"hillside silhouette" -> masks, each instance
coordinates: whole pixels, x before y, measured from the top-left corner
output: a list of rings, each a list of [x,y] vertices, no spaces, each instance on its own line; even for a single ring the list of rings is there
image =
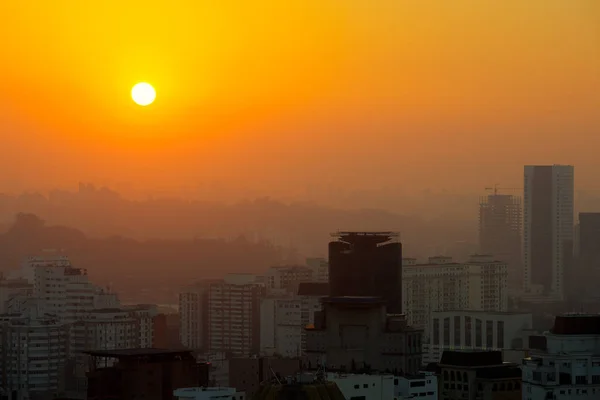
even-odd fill
[[[253,242],[241,236],[233,240],[216,239],[164,240],[159,239],[147,240],[137,240],[115,236],[107,238],[90,238],[77,229],[61,226],[47,226],[43,220],[34,214],[19,213],[7,232],[0,236],[0,262],[3,272],[18,268],[27,256],[38,255],[44,250],[52,249],[60,251],[69,256],[75,266],[87,269],[92,281],[104,285],[111,285],[113,289],[126,296],[123,300],[162,302],[172,302],[180,287],[206,277],[219,277],[228,272],[249,272],[264,271],[268,266],[280,264],[287,257],[283,250],[265,241]]]
[[[439,218],[428,219],[373,209],[340,209],[304,202],[285,203],[268,198],[243,201],[230,204],[187,200],[175,198],[153,199],[138,201],[123,198],[118,192],[105,188],[96,188],[90,184],[80,184],[78,192],[54,190],[46,196],[38,193],[28,193],[18,196],[0,195],[0,223],[7,229],[18,212],[35,214],[52,226],[58,225],[76,228],[90,238],[101,238],[120,236],[142,241],[154,239],[188,241],[194,238],[208,239],[221,238],[232,240],[242,235],[254,242],[266,241],[285,248],[294,248],[302,256],[326,255],[327,245],[330,233],[337,230],[394,230],[400,231],[406,254],[415,257],[426,257],[450,247],[457,241],[475,242],[477,229],[476,222],[476,203],[473,209],[474,221],[466,222],[455,219],[452,214]]]

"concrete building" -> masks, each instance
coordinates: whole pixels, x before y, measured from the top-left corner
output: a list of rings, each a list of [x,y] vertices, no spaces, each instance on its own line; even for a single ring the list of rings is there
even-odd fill
[[[390,374],[357,374],[335,373],[327,373],[327,380],[336,384],[346,399],[363,399],[367,400],[384,399],[397,399],[394,382],[398,382],[396,378]]]
[[[508,268],[508,288],[515,293],[521,293],[523,284],[522,251],[522,210],[521,197],[503,194],[498,194],[494,187],[494,193],[484,197],[480,198],[479,219],[479,253],[493,255],[496,259],[504,261]]]
[[[462,400],[467,399],[490,400],[502,399],[511,400],[521,400],[521,370],[518,364],[507,363],[503,362],[501,352],[497,351],[445,351],[439,365],[438,377],[439,381],[440,399],[449,400]]]
[[[403,307],[407,315],[409,325],[425,331],[426,339],[428,336],[428,327],[431,320],[431,316],[433,311],[468,310],[507,311],[508,306],[507,283],[507,266],[505,262],[494,260],[491,256],[481,255],[474,255],[466,262],[461,263],[455,262],[449,257],[430,257],[428,264],[417,264],[405,259],[403,270]]]
[[[193,388],[184,388],[178,389],[173,392],[173,396],[179,400],[245,400],[246,397],[244,392],[238,392],[235,388],[221,387],[197,387]]]
[[[231,354],[235,356],[246,356],[260,354],[260,300],[265,294],[264,284],[256,283],[255,278],[249,276],[229,275],[221,282],[210,283],[208,297],[208,337],[209,351],[213,353],[222,352]]]
[[[281,294],[285,292],[294,292],[300,282],[308,282],[313,281],[313,270],[306,266],[278,266],[269,268],[264,277],[267,293],[276,293]]]
[[[302,300],[291,296],[285,297],[268,297],[261,299],[260,308],[260,352],[264,355],[277,355],[285,357],[300,357],[302,354],[302,335],[305,325],[302,324]]]
[[[304,282],[306,283],[299,283],[297,295],[301,302],[301,324],[302,328],[301,335],[301,348],[304,356],[307,348],[306,341],[306,331],[305,327],[314,326],[315,319],[315,315],[322,310],[322,300],[329,295],[329,284],[324,282]]]
[[[523,350],[523,340],[527,332],[533,328],[533,315],[529,313],[481,311],[457,310],[459,311],[433,311],[430,323],[428,340],[425,342],[423,360],[424,364],[439,362],[444,352],[450,350]]]
[[[87,400],[121,399],[140,399],[155,400],[172,399],[175,390],[181,388],[199,387],[206,386],[207,382],[202,382],[204,364],[198,363],[189,351],[183,351],[156,349],[124,349],[120,350],[92,351],[86,353],[90,356],[88,377]]]
[[[571,297],[576,300],[589,299],[598,299],[600,296],[597,289],[597,283],[600,282],[600,246],[597,245],[600,243],[600,213],[592,212],[579,213],[579,223],[577,229],[576,249],[575,254],[576,260],[575,267],[570,275],[571,281],[569,287]],[[570,276],[566,273],[565,276]]]
[[[7,302],[11,299],[16,296],[20,296],[21,298],[25,298],[33,296],[33,285],[29,283],[26,279],[6,279],[2,278],[0,281],[0,315],[8,312],[7,306],[8,308]]]
[[[396,377],[394,381],[395,389],[395,398],[399,400],[410,400],[414,399],[429,400],[438,400],[438,379],[435,374],[427,372],[420,372],[415,375],[408,375]]]
[[[540,337],[537,344],[537,351],[532,350],[532,356],[524,359],[522,368],[523,400],[539,400],[554,399],[558,400],[577,399],[595,399],[600,398],[600,315],[570,314],[556,317],[553,328]]]
[[[180,335],[180,341],[186,348],[200,350],[207,350],[208,346],[208,294],[211,281],[203,281],[197,284],[184,288],[179,295]]]
[[[330,293],[331,297],[355,296],[382,297],[385,301],[388,313],[400,314],[402,310],[402,245],[397,239],[399,234],[392,232],[339,232],[332,235],[336,240],[329,243],[329,273]]]
[[[416,373],[421,366],[422,338],[422,331],[408,327],[403,315],[386,315],[385,300],[375,297],[331,297],[323,300],[324,310],[315,316],[314,328],[307,328],[307,360],[310,368],[316,368],[319,364],[326,363],[327,369],[353,371],[365,368],[380,371]]]
[[[52,397],[59,392],[64,384],[65,368],[67,360],[68,326],[55,319],[34,319],[18,316],[1,315],[0,321],[0,386],[5,394],[12,394],[12,398],[16,400],[27,399],[37,396],[43,396]]]
[[[326,258],[306,258],[306,265],[313,271],[312,276],[312,282],[320,282],[322,283],[329,282],[329,264]]]
[[[551,166],[524,166],[524,235],[523,239],[524,291],[527,297],[555,298],[561,301],[564,297],[565,282],[564,282],[565,273],[572,265],[574,226],[574,167],[565,165],[553,165]]]

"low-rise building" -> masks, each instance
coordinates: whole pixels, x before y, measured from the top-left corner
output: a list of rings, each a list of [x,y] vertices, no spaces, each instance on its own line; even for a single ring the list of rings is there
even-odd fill
[[[229,359],[229,382],[228,386],[234,387],[239,391],[244,392],[248,398],[253,398],[256,393],[260,388],[261,384],[269,381],[276,376],[283,378],[296,375],[301,371],[302,361],[298,358],[266,357],[237,357]]]
[[[523,350],[523,338],[526,332],[532,329],[533,321],[532,313],[485,311],[456,310],[454,311],[435,311],[431,313],[431,319],[427,335],[428,339],[424,345],[423,363],[427,364],[433,362],[439,362],[444,351],[451,350]]]
[[[536,338],[531,342],[537,342],[531,356],[524,359],[522,368],[523,400],[540,400],[595,399],[600,398],[600,315],[570,314],[556,317],[554,325],[551,330]]]
[[[439,364],[438,375],[440,395],[440,399],[447,400],[460,400],[469,399],[492,400],[498,399],[515,400],[521,400],[521,370],[518,364],[503,362],[501,351],[445,351]]]

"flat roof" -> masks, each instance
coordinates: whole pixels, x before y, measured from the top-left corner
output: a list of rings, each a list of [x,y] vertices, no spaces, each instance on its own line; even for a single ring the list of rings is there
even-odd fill
[[[113,358],[128,357],[155,356],[165,355],[192,354],[189,350],[162,349],[156,348],[134,348],[132,349],[99,350],[88,351],[82,352],[85,354],[98,357],[115,357]]]

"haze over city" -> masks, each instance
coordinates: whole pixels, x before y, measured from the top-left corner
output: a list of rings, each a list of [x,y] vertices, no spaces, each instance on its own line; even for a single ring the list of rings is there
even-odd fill
[[[463,400],[563,400],[600,398],[600,191],[597,146],[600,123],[600,0],[436,0],[172,1],[0,0],[0,310],[0,400],[289,400]]]

